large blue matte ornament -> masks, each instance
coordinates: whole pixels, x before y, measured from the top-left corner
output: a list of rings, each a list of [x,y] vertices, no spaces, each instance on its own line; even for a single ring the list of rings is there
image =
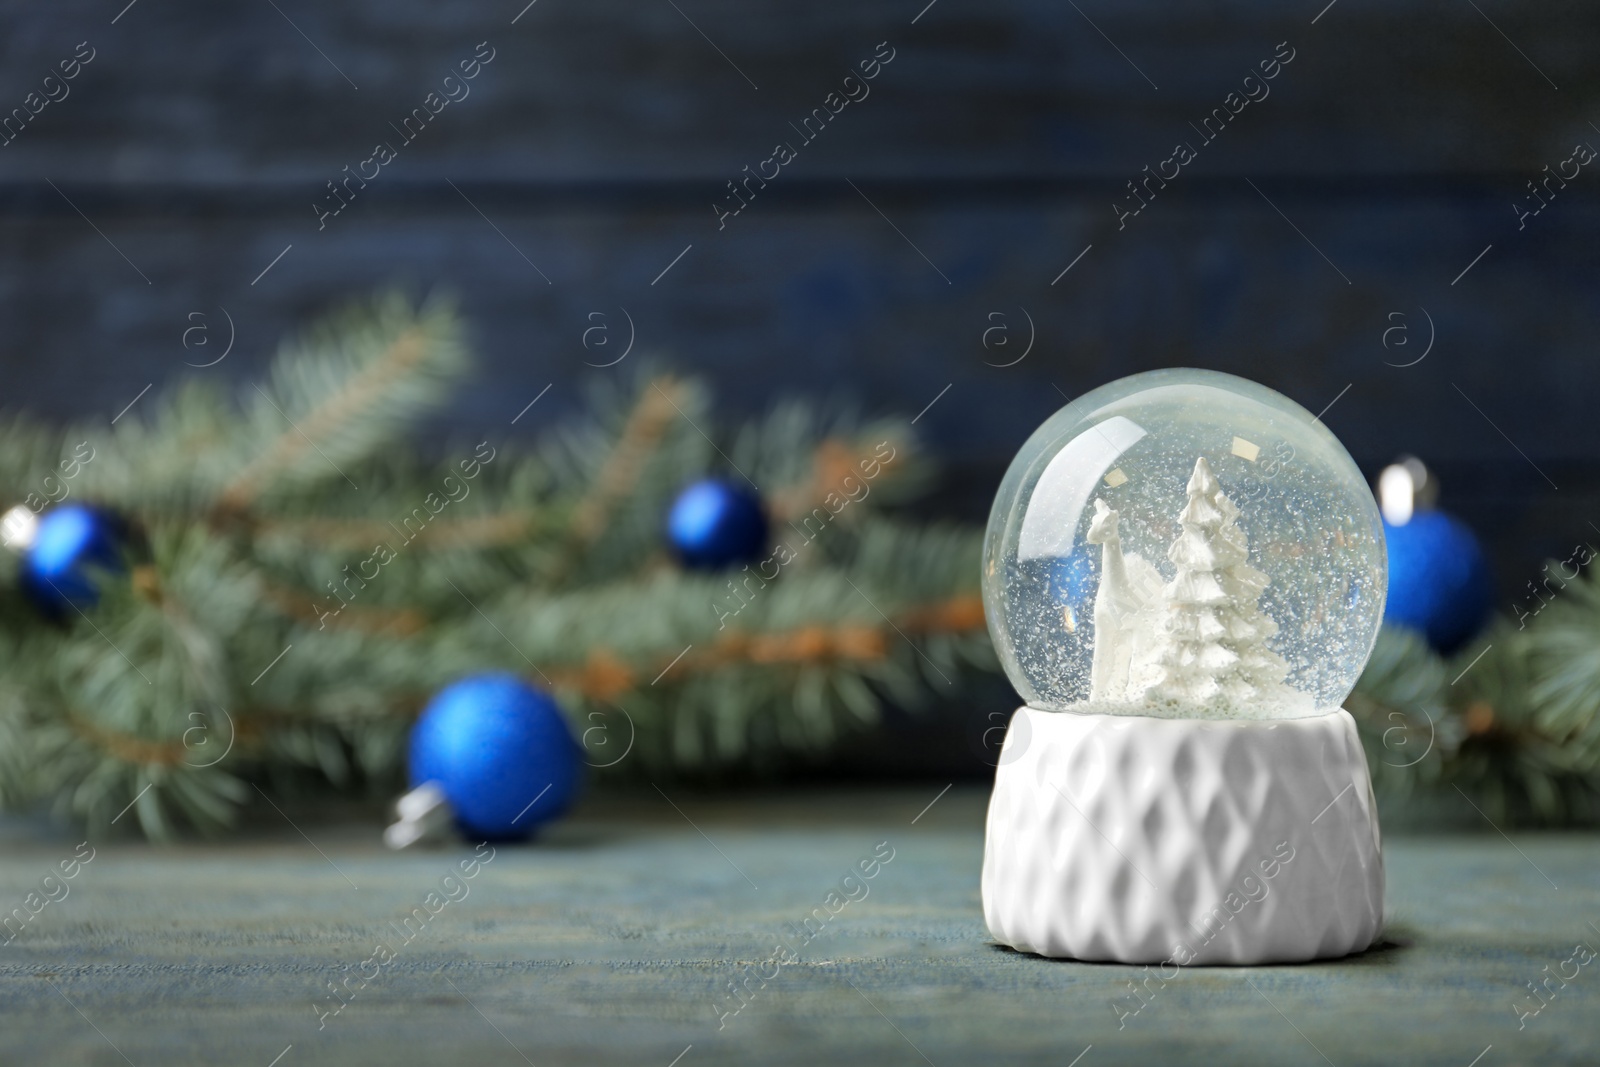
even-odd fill
[[[24,551],[19,582],[26,596],[44,614],[53,618],[66,617],[73,607],[86,608],[97,602],[99,595],[94,573],[96,569],[118,572],[124,569],[122,553],[127,536],[123,522],[114,514],[88,505],[68,503],[48,510],[39,521],[31,545]]]
[[[1456,651],[1480,631],[1490,615],[1493,592],[1490,571],[1479,540],[1463,522],[1439,510],[1417,510],[1406,524],[1398,526],[1383,522],[1388,551],[1389,587],[1384,621],[1421,631],[1434,649],[1445,655]]]
[[[682,491],[672,505],[667,520],[667,539],[685,567],[703,569],[719,569],[758,558],[767,547],[768,523],[761,501],[755,494],[740,486],[719,479],[706,479],[692,484]]]
[[[463,831],[470,836],[499,840],[524,838],[542,823],[562,813],[573,799],[581,776],[579,750],[554,699],[509,673],[471,675],[442,689],[426,707],[410,732],[409,778],[412,789],[431,780],[440,785]]]

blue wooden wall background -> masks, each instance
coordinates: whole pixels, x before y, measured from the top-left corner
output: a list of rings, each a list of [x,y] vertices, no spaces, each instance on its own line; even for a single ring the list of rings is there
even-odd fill
[[[0,148],[0,402],[58,417],[111,417],[151,382],[258,373],[281,335],[323,307],[393,282],[453,290],[470,316],[482,366],[438,428],[532,434],[577,406],[603,355],[582,346],[586,328],[632,316],[637,347],[708,377],[733,415],[794,391],[854,394],[870,408],[917,412],[951,386],[919,421],[950,474],[932,509],[981,518],[1000,472],[1024,437],[1068,396],[1136,370],[1185,363],[1254,376],[1319,411],[1368,471],[1408,450],[1442,471],[1446,503],[1473,520],[1494,547],[1505,607],[1543,559],[1600,534],[1600,365],[1594,357],[1600,177],[1586,166],[1526,220],[1513,207],[1581,141],[1599,145],[1595,5],[1468,0],[1157,2],[1153,0],[862,0],[850,3],[707,0],[562,0],[135,1],[27,3],[0,2],[0,113],[19,107]],[[894,56],[811,144],[794,130],[863,59]],[[492,50],[493,60],[408,144],[395,129],[458,65]],[[798,156],[722,229],[712,205],[784,140]],[[385,140],[398,156],[322,229],[314,205]],[[1138,215],[1119,222],[1113,206],[1183,141],[1199,151]],[[1194,127],[1245,89],[1257,95],[1210,144]],[[1244,83],[1261,61],[1293,53],[1269,83]],[[238,331],[230,357],[200,370],[225,339],[224,307]],[[64,61],[93,53],[71,81],[44,81]],[[212,348],[183,347],[185,329],[207,326]],[[549,383],[552,390],[513,431],[509,419]]]

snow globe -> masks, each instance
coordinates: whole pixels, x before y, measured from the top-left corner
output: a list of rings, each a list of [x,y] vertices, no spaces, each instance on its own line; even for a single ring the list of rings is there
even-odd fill
[[[1354,719],[1341,707],[1369,657],[1383,613],[1387,577],[1381,513],[1346,449],[1318,419],[1284,396],[1245,379],[1206,370],[1172,369],[1138,374],[1103,386],[1066,405],[1030,436],[1003,479],[987,526],[982,579],[988,624],[1005,671],[1026,704],[1014,715],[998,764],[988,816],[981,886],[987,928],[1005,946],[1050,957],[1172,965],[1300,961],[1361,952],[1380,933],[1384,879],[1374,798]]]

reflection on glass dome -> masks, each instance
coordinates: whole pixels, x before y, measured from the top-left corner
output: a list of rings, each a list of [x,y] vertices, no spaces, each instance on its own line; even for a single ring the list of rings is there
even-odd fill
[[[1009,676],[1030,705],[1048,709],[1144,715],[1261,718],[1298,717],[1332,710],[1347,696],[1366,661],[1382,614],[1385,560],[1378,511],[1364,480],[1344,449],[1324,426],[1292,401],[1255,383],[1213,372],[1174,369],[1135,376],[1098,389],[1054,415],[1026,444],[1006,475],[991,516],[985,551],[984,591],[992,632]]]

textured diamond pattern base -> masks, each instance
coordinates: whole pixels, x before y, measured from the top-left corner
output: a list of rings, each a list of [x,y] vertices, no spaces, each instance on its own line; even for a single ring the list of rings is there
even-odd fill
[[[1008,728],[989,809],[981,888],[985,917],[993,937],[1008,946],[1046,956],[1133,963],[1246,964],[1335,957],[1366,949],[1381,932],[1384,881],[1378,824],[1367,766],[1354,721],[1344,710],[1310,718],[1268,721],[1212,721],[1048,712],[1022,707]]]

